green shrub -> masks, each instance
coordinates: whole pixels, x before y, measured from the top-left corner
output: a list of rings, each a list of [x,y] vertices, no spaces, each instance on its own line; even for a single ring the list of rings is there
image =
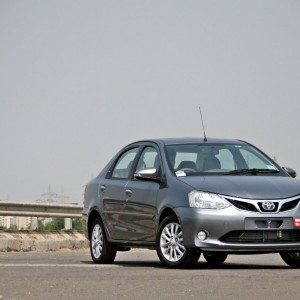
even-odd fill
[[[80,218],[76,218],[72,220],[72,228],[75,230],[79,231],[83,231],[83,224],[81,219]]]
[[[59,231],[63,229],[64,229],[64,219],[62,218],[54,218],[51,222],[44,225],[42,226],[44,226],[44,230],[55,231]]]

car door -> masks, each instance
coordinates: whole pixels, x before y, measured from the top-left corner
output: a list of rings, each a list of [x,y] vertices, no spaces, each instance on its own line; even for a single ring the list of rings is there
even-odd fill
[[[126,203],[124,209],[124,217],[126,232],[126,239],[132,241],[155,241],[156,233],[155,219],[156,213],[156,204],[158,191],[160,187],[159,183],[152,181],[144,181],[136,179],[132,176],[126,185]],[[161,160],[158,149],[151,145],[151,146],[146,144],[139,157],[135,170],[136,171],[148,168],[155,168],[161,173]]]
[[[109,233],[109,236],[113,239],[124,239],[124,233],[126,230],[125,226],[124,213],[124,207],[126,199],[125,187],[127,183],[133,167],[138,151],[139,147],[134,147],[123,152],[116,160],[108,174],[99,184],[99,193],[100,201],[102,201],[103,207],[102,216],[103,214],[103,220]]]

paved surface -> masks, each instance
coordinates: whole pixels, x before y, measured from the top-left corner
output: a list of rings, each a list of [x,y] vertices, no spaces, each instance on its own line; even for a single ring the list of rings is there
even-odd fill
[[[163,268],[160,264],[154,251],[146,250],[132,250],[128,252],[118,253],[115,264],[102,266],[92,264],[88,250],[57,252],[0,253],[0,299],[24,299],[144,299],[253,299],[300,299],[300,269],[292,269],[284,264],[278,254],[246,256],[229,256],[227,260],[221,267],[208,267],[202,257],[195,268],[184,270],[172,270]]]

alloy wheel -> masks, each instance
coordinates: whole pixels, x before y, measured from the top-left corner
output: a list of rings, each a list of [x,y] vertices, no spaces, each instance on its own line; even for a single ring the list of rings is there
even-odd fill
[[[99,224],[96,224],[93,229],[92,234],[91,241],[92,247],[92,251],[95,258],[100,258],[102,252],[103,246],[103,235],[101,227]]]
[[[176,262],[180,260],[182,258],[186,251],[185,247],[183,245],[183,236],[180,224],[173,222],[168,224],[163,228],[163,229],[161,233],[160,242],[160,248],[162,253],[165,258],[166,259],[171,262]]]

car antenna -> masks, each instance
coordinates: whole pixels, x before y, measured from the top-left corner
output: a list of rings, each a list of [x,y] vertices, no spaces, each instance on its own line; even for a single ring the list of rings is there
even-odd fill
[[[204,142],[207,142],[207,139],[205,131],[204,123],[202,113],[200,105],[199,108],[201,119],[202,125],[204,136]]]

